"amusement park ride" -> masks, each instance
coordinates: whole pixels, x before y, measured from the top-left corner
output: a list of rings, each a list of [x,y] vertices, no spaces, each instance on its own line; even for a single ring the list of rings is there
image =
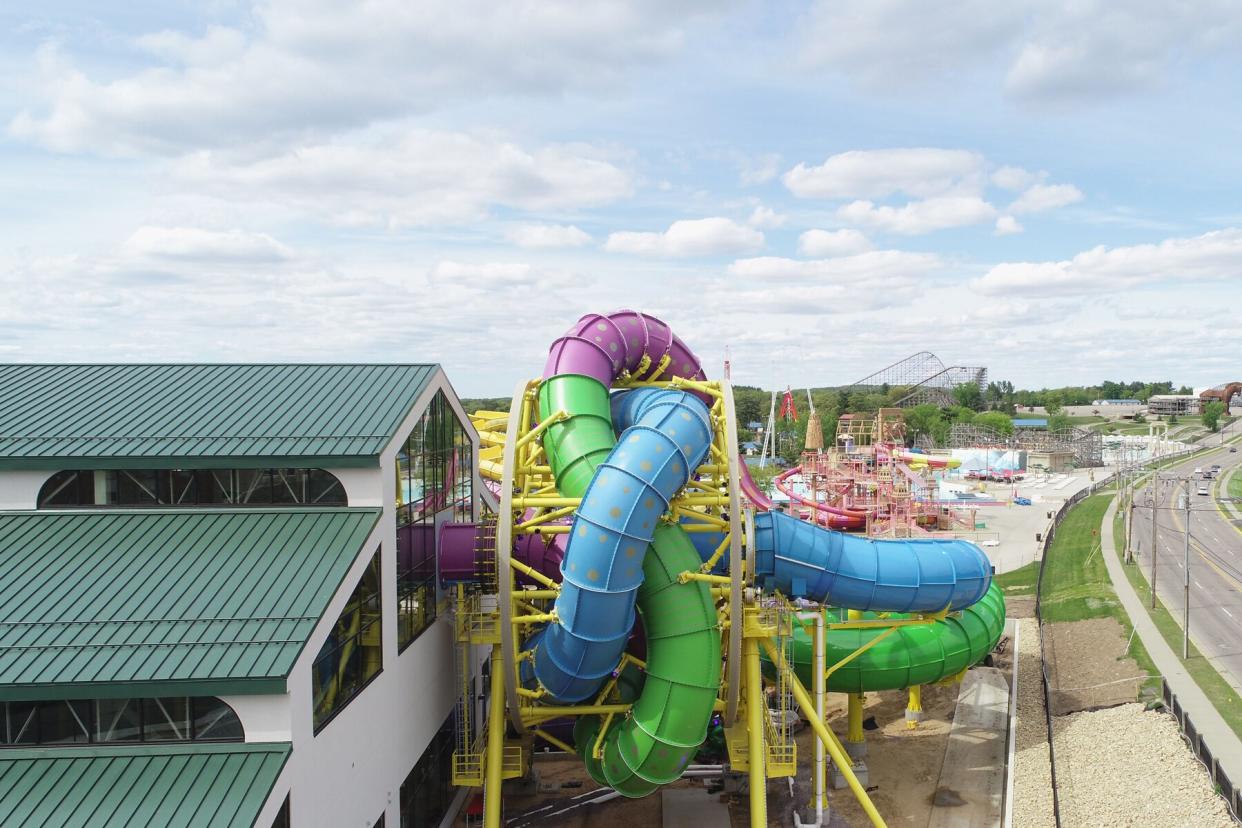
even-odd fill
[[[824,751],[874,825],[885,824],[860,782],[863,692],[908,688],[910,726],[919,719],[920,685],[957,678],[993,650],[1004,623],[1004,605],[985,555],[968,541],[896,535],[883,540],[836,529],[880,530],[867,505],[881,494],[841,490],[841,464],[865,462],[836,451],[803,458],[810,491],[797,496],[809,520],[777,511],[740,462],[731,386],[705,377],[698,359],[663,322],[637,311],[585,316],[552,345],[543,378],[519,384],[509,412],[477,412],[472,419],[482,438],[480,470],[498,494],[499,508],[491,518],[442,533],[441,576],[452,583],[460,688],[453,784],[483,788],[485,826],[501,825],[503,780],[527,775],[535,738],[580,756],[590,777],[628,797],[642,797],[681,777],[712,729],[722,728],[730,768],[748,774],[751,826],[767,826],[765,780],[795,775],[798,758],[791,725],[801,713],[817,738],[813,806],[822,820],[826,800]],[[932,459],[903,454],[898,440],[871,441],[871,467],[891,472],[888,495],[905,491],[910,525],[918,525],[917,467]],[[844,745],[825,723],[824,693],[848,693],[848,734]],[[486,705],[476,705],[473,678],[482,653],[490,653]],[[550,725],[568,718],[574,720],[572,744]]]

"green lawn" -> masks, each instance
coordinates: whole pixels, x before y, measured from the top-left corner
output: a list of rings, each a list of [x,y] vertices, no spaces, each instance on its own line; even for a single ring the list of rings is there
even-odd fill
[[[1227,494],[1228,497],[1235,500],[1235,504],[1242,499],[1242,471],[1236,471],[1230,476]]]
[[[994,580],[1001,588],[1005,595],[1034,595],[1038,577],[1039,562],[1035,561],[1012,572],[997,575]]]
[[[1132,623],[1113,590],[1102,555],[1099,533],[1104,514],[1114,494],[1110,492],[1090,496],[1071,509],[1058,529],[1046,556],[1043,589],[1041,600],[1041,614],[1045,622],[1065,622],[1112,616],[1120,623],[1130,643],[1126,653],[1151,677],[1141,685],[1149,695],[1158,688],[1158,673],[1141,641],[1133,633]]]
[[[1238,736],[1242,738],[1242,698],[1191,643],[1189,650],[1190,657],[1185,663],[1186,668],[1226,721]],[[1179,623],[1160,600],[1155,608],[1151,608],[1151,592],[1147,582],[1136,565],[1125,565],[1123,555],[1123,522],[1119,512],[1114,518],[1114,553],[1121,559],[1127,576],[1152,620],[1167,644],[1177,653],[1181,652],[1183,634]],[[1154,667],[1145,667],[1148,671],[1154,673]]]

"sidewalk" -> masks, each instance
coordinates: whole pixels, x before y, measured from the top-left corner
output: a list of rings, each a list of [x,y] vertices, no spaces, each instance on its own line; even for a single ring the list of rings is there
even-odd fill
[[[1182,708],[1208,744],[1220,767],[1231,780],[1242,780],[1242,742],[1221,716],[1159,632],[1129,581],[1116,554],[1112,526],[1117,503],[1115,499],[1104,516],[1101,526],[1101,552],[1115,590],[1135,629],[1156,667],[1165,678]]]

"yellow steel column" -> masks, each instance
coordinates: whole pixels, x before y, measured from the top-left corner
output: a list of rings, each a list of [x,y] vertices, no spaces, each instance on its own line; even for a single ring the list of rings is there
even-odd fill
[[[851,758],[857,759],[866,755],[865,738],[862,724],[863,720],[863,707],[866,696],[862,693],[852,693],[847,695],[847,748]],[[862,620],[864,616],[862,611],[850,609],[847,615],[848,620]]]
[[[490,668],[490,700],[485,768],[485,828],[501,828],[503,768],[504,728],[504,682],[505,666],[502,662],[501,645],[493,645]]]
[[[916,729],[921,718],[922,713],[921,696],[921,685],[913,685],[908,690],[908,704],[906,712],[906,721],[908,729]]]
[[[886,828],[886,824],[856,776],[839,740],[815,714],[814,704],[806,690],[790,668],[784,656],[770,639],[763,639],[761,643],[773,664],[787,675],[787,680],[804,717],[808,719],[818,738],[828,751],[863,810],[876,828]]]
[[[743,641],[743,653],[746,681],[746,703],[748,718],[749,802],[750,809],[751,828],[766,828],[768,823],[766,814],[765,727],[764,717],[767,713],[761,682],[761,669],[758,644],[754,638],[746,637]]]

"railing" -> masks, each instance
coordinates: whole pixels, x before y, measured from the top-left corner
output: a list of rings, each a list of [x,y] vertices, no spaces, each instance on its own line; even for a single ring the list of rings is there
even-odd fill
[[[1209,776],[1235,819],[1242,819],[1242,790],[1236,787],[1208,747],[1206,735],[1199,732],[1182,706],[1167,681],[1162,678],[1161,683],[1162,700],[1166,708],[1176,719],[1183,736],[1188,743],[1192,752],[1203,764]]]

